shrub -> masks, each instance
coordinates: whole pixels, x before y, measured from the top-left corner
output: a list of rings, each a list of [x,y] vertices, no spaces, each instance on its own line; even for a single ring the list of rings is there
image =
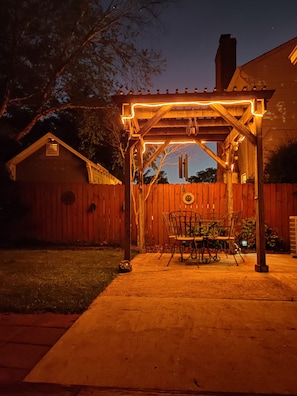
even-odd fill
[[[253,251],[256,247],[256,217],[251,217],[242,220],[242,226],[240,234],[238,236],[238,244],[242,247],[242,240],[247,242],[246,248]],[[266,250],[278,250],[280,247],[281,240],[278,235],[277,230],[273,229],[266,224],[265,223],[265,228]]]

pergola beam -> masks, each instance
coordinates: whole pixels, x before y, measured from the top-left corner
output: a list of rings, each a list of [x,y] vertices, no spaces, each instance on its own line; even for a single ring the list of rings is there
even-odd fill
[[[203,107],[199,106],[195,107],[196,106],[192,106],[187,109],[179,108],[174,108],[167,114],[163,117],[164,120],[169,119],[183,120],[186,121],[190,118],[197,118],[201,120],[208,118],[217,117],[216,111],[208,107],[203,106]],[[137,116],[138,120],[147,120],[152,118],[156,113],[156,108],[142,108],[138,106],[136,108]],[[235,106],[229,106],[228,110],[234,117],[238,117],[242,115],[242,109]],[[249,103],[244,106],[248,107]]]
[[[196,144],[205,152],[218,163],[225,169],[227,168],[227,167],[224,161],[219,157],[209,148],[198,139],[195,139]]]
[[[240,135],[239,131],[235,128],[233,128],[227,137],[224,143],[224,146],[227,147],[233,142],[237,139],[238,135]],[[244,113],[240,120],[241,123],[245,125],[249,122],[250,122],[253,117],[253,116],[249,108],[244,112]]]
[[[168,140],[163,143],[156,151],[144,164],[143,169],[144,169],[150,165],[166,148],[170,143],[170,140]]]
[[[211,107],[215,109],[222,117],[240,133],[250,140],[250,142],[255,146],[256,144],[256,140],[255,136],[251,132],[242,122],[238,120],[230,114],[226,108],[220,104],[212,104]]]
[[[163,118],[166,113],[170,110],[172,106],[170,105],[164,105],[155,113],[153,117],[146,122],[139,130],[139,134],[140,134],[142,138],[156,125],[161,118]]]

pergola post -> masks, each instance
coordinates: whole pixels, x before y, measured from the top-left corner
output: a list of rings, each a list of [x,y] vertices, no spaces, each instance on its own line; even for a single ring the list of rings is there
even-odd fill
[[[232,175],[233,173],[231,169],[227,169],[226,176],[227,194],[227,213],[229,214],[233,212],[233,190]]]
[[[262,127],[262,116],[264,112],[263,110],[261,116],[256,115],[254,119],[255,119],[256,136],[255,157],[256,170],[255,175],[255,189],[256,211],[256,244],[257,262],[255,265],[255,272],[268,272],[269,268],[266,264],[266,257],[265,252],[266,248],[265,231],[265,220],[264,191],[264,181],[263,160]]]
[[[144,201],[143,186],[144,182],[143,171],[144,166],[143,164],[143,160],[142,145],[140,140],[137,145],[138,166],[139,170],[139,183],[138,187],[139,191],[139,204],[138,225],[138,232],[139,242],[138,240],[140,254],[145,252],[145,234],[144,217],[145,219],[144,212]]]
[[[128,141],[128,144],[125,152],[124,167],[124,173],[125,195],[125,229],[124,252],[124,260],[131,261],[131,146]]]

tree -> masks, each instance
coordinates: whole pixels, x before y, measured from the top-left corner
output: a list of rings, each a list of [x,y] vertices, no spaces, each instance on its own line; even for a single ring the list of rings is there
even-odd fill
[[[297,175],[296,171],[297,165],[297,141],[289,141],[289,142],[281,144],[276,151],[270,151],[267,162],[264,169],[265,181],[269,183],[297,183]]]
[[[199,171],[196,174],[196,176],[190,176],[188,179],[189,182],[192,183],[206,182],[211,183],[215,183],[216,181],[216,169],[214,168],[206,168],[205,170]]]
[[[76,112],[76,124],[78,132],[78,136],[80,143],[78,151],[82,152],[85,156],[93,161],[102,165],[119,178],[122,179],[123,164],[124,156],[124,148],[121,140],[122,128],[118,114],[115,108],[110,108],[108,112],[101,110],[79,110]]]
[[[148,186],[145,190],[145,194],[143,194],[143,189],[140,181],[141,177],[139,174],[138,163],[139,156],[137,151],[140,147],[136,148],[135,155],[132,156],[132,179],[140,186],[139,190],[138,201],[136,198],[132,188],[131,192],[132,200],[135,217],[135,222],[137,230],[137,244],[141,249],[144,241],[141,240],[141,233],[144,233],[144,224],[142,221],[141,213],[143,208],[144,203],[148,198],[152,190],[153,185],[158,183],[167,184],[167,178],[166,174],[162,169],[167,163],[168,158],[179,150],[179,147],[175,146],[166,147],[161,149],[156,145],[152,145],[150,148],[146,147],[144,158],[147,165],[149,164],[143,174],[143,182]],[[152,169],[155,172],[152,176],[149,174]]]
[[[140,46],[140,36],[146,33],[146,28],[153,23],[161,6],[169,0],[83,0],[79,1],[67,0],[26,0],[21,2],[17,0],[6,0],[1,2],[0,9],[2,23],[0,33],[0,116],[12,121],[14,115],[21,111],[27,113],[27,119],[13,131],[15,139],[20,140],[31,131],[36,123],[62,111],[73,109],[110,109],[110,94],[121,89],[143,89],[149,85],[152,76],[160,73],[164,66],[164,61],[158,52]]]
[[[168,179],[165,171],[160,170],[156,179],[154,181],[155,175],[151,175],[151,169],[148,169],[144,174],[144,184],[149,184],[153,182],[156,184],[169,184],[168,181]]]

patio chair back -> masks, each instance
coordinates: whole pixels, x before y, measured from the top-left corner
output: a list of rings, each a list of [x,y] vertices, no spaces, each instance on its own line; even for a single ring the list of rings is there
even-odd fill
[[[200,235],[200,221],[201,217],[199,213],[192,211],[175,211],[170,213],[169,217],[172,228],[177,239],[178,238],[184,238],[182,239],[190,238],[188,239],[194,238]]]
[[[234,212],[227,215],[224,220],[224,224],[219,226],[217,231],[218,235],[215,238],[216,241],[220,241],[224,243],[223,250],[228,254],[232,254],[234,258],[237,265],[238,265],[235,255],[239,254],[242,260],[244,260],[241,254],[240,249],[236,243],[236,234],[241,216],[241,212]]]
[[[225,234],[230,238],[235,238],[238,227],[241,217],[241,212],[232,212],[225,217],[224,222],[224,227],[228,227],[228,232]]]
[[[171,221],[170,220],[170,212],[163,212],[162,215],[163,223],[165,227],[167,234],[168,238],[173,238],[171,237],[175,236],[174,228]]]

